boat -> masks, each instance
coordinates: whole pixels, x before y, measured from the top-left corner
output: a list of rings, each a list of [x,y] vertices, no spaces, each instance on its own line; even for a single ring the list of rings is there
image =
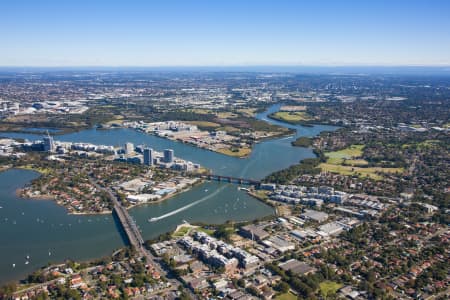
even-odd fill
[[[12,267],[15,268],[15,263],[14,264],[13,262]]]
[[[157,221],[157,218],[153,217],[148,220],[149,222],[153,222]]]
[[[205,189],[204,192],[208,192],[208,189]]]
[[[51,256],[51,252],[49,250],[48,255]]]
[[[26,260],[25,265],[28,265],[29,263],[29,261],[27,261]]]
[[[28,259],[30,258],[28,254],[26,257],[27,260],[30,260]]]

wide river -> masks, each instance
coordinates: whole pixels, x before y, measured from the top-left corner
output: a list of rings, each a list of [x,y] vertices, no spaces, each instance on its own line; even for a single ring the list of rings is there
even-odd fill
[[[0,283],[19,279],[50,262],[60,262],[65,259],[86,260],[111,254],[113,250],[125,245],[111,215],[85,216],[68,215],[64,209],[51,201],[22,199],[15,195],[15,190],[40,175],[34,172],[22,170],[8,170],[0,174]],[[235,158],[128,129],[100,130],[93,129],[54,137],[61,141],[84,142],[117,146],[129,142],[136,144],[145,144],[157,150],[173,148],[176,156],[198,163],[210,169],[217,174],[260,179],[273,172],[297,163],[304,158],[315,157],[310,149],[291,146],[291,141],[300,136],[314,136],[323,131],[332,131],[338,127],[319,125],[311,127],[296,126],[268,119],[267,115],[279,109],[279,105],[274,105],[267,111],[257,115],[258,119],[297,130],[295,136],[269,140],[256,144],[249,158],[243,159]],[[159,204],[153,204],[133,208],[129,211],[142,230],[144,239],[153,238],[174,228],[184,220],[191,222],[222,223],[228,220],[240,221],[257,219],[274,213],[272,208],[238,190],[236,185],[221,183],[207,182]],[[40,135],[17,133],[0,133],[0,137],[25,138],[31,140],[42,139]],[[162,217],[159,221],[148,223],[150,217]],[[25,264],[29,255],[29,263]]]

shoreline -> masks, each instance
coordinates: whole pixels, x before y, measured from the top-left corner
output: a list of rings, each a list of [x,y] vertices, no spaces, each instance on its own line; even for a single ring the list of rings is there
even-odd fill
[[[44,130],[45,131],[39,130],[27,130],[27,128],[37,128],[35,127],[18,127],[9,129],[5,128],[0,128],[0,138],[2,135],[2,133],[9,133],[7,132],[25,134],[41,135],[45,135],[48,133]],[[89,129],[89,127],[77,128],[70,128],[64,127],[65,128],[52,127],[47,129],[56,130],[58,131],[54,132],[50,132],[52,136],[56,136],[73,133],[88,129]]]
[[[185,191],[186,190],[182,190],[162,198],[165,198],[163,199],[158,199],[157,201],[139,204],[134,205],[126,208],[127,210],[132,208],[136,206],[139,206],[152,204],[156,204],[163,201],[167,200]],[[281,133],[278,135],[263,138],[256,142],[256,143],[261,142],[268,140],[275,139],[285,136],[291,136],[295,135],[291,132],[293,131],[289,131],[285,134]],[[256,195],[248,194],[253,198],[254,198],[259,201],[261,201],[265,204],[268,205],[273,208],[273,215],[277,216],[279,214],[278,209],[269,203],[268,203],[264,200],[257,197],[254,196]],[[75,214],[82,215],[92,215],[92,213],[77,213]],[[91,259],[85,260],[88,261],[95,260],[95,259],[99,257],[100,256],[96,256]],[[30,170],[35,171],[41,174],[43,173],[38,170]],[[95,212],[94,215],[99,215],[103,213],[99,213]],[[194,147],[198,148],[200,148],[195,145],[193,145]],[[205,149],[211,151],[216,152],[216,151]],[[200,181],[202,182],[196,184],[200,184],[204,181]],[[73,214],[69,212],[68,214]],[[117,129],[115,128],[110,128],[113,129]],[[27,169],[25,170],[29,170],[31,169]],[[66,206],[61,205],[64,207]],[[249,219],[252,220],[252,218]],[[188,187],[191,188],[193,187]]]
[[[196,148],[205,150],[220,154],[231,157],[242,159],[248,158],[251,154],[253,151],[253,147],[248,149],[250,149],[250,152],[246,155],[242,156],[234,155],[227,154],[219,151],[210,149],[205,147],[198,146],[198,145],[194,143],[181,140],[175,138],[171,138],[157,135],[152,133],[150,133],[140,130],[128,127],[123,127],[121,128],[136,130],[134,131],[141,132],[147,135],[151,135],[157,137],[175,142],[176,142],[192,146]]]
[[[279,118],[273,116],[274,113],[270,113],[272,114],[268,114],[267,117],[275,121],[281,122],[290,125],[298,126],[311,127],[323,125],[328,126],[341,126],[342,128],[342,125],[335,124],[330,122],[322,122],[302,121],[290,121]]]
[[[48,201],[53,201],[59,206],[64,207],[68,215],[101,215],[112,214],[112,210],[106,210],[98,212],[84,211],[76,212],[78,211],[72,211],[66,206],[58,202],[58,201],[54,196],[48,195],[30,195],[24,186],[15,190],[15,195],[18,197],[23,199],[41,201],[39,200]],[[180,190],[178,190],[159,199],[154,201],[147,202],[135,204],[125,207],[125,209],[129,210],[135,207],[156,204],[161,203],[171,198],[180,194],[188,191],[194,187],[202,184],[206,181],[199,179],[194,183]],[[15,169],[30,171],[34,171],[38,172],[41,176],[43,173],[37,170],[30,168],[21,168],[19,167]],[[6,171],[9,169],[14,169],[14,168],[9,167],[0,170],[0,172]]]
[[[132,205],[125,207],[127,210],[131,209],[135,207],[143,206],[147,205],[158,204],[170,199],[171,198],[188,191],[195,187],[195,186],[203,184],[205,181],[201,179],[198,180],[198,181],[191,185],[187,187],[180,190],[178,190],[172,193],[160,198],[160,199],[148,202],[141,203]]]
[[[230,157],[242,159],[245,159],[250,157],[253,151],[254,145],[263,141],[280,138],[288,136],[293,136],[296,134],[290,129],[285,133],[277,133],[273,135],[265,137],[255,140],[249,149],[250,151],[245,155],[235,155],[229,154],[216,150],[211,149],[204,147],[202,147],[194,143],[185,141],[179,139],[156,135],[156,134],[143,131],[138,129],[127,127],[120,127],[126,129],[130,129],[149,135],[176,142],[193,146],[193,147],[209,151]],[[227,151],[230,148],[226,148]],[[233,152],[230,150],[231,154]]]

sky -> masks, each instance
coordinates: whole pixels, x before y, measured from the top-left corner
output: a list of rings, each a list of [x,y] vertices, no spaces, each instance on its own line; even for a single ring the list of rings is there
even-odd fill
[[[87,0],[0,0],[0,66],[194,66],[311,65],[324,66],[351,65],[402,66],[407,65],[450,66],[450,0],[379,0],[375,1],[357,0],[271,0],[171,0],[151,1],[126,0],[119,1]]]

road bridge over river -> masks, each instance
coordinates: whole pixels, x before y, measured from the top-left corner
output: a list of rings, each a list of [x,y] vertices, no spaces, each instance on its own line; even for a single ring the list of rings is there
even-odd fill
[[[161,268],[155,257],[145,248],[144,244],[144,240],[140,231],[136,223],[132,218],[125,207],[119,201],[116,196],[111,189],[102,187],[96,183],[94,179],[90,178],[91,183],[95,185],[97,189],[103,190],[108,196],[111,200],[113,204],[113,212],[117,217],[127,237],[129,242],[139,254],[141,256],[146,258],[147,263],[152,264],[155,269],[162,275],[167,276],[167,272]]]
[[[251,185],[259,187],[261,185],[261,181],[247,178],[236,177],[230,176],[211,174],[205,174],[198,176],[201,178],[213,181],[225,182],[230,183],[246,185]]]

